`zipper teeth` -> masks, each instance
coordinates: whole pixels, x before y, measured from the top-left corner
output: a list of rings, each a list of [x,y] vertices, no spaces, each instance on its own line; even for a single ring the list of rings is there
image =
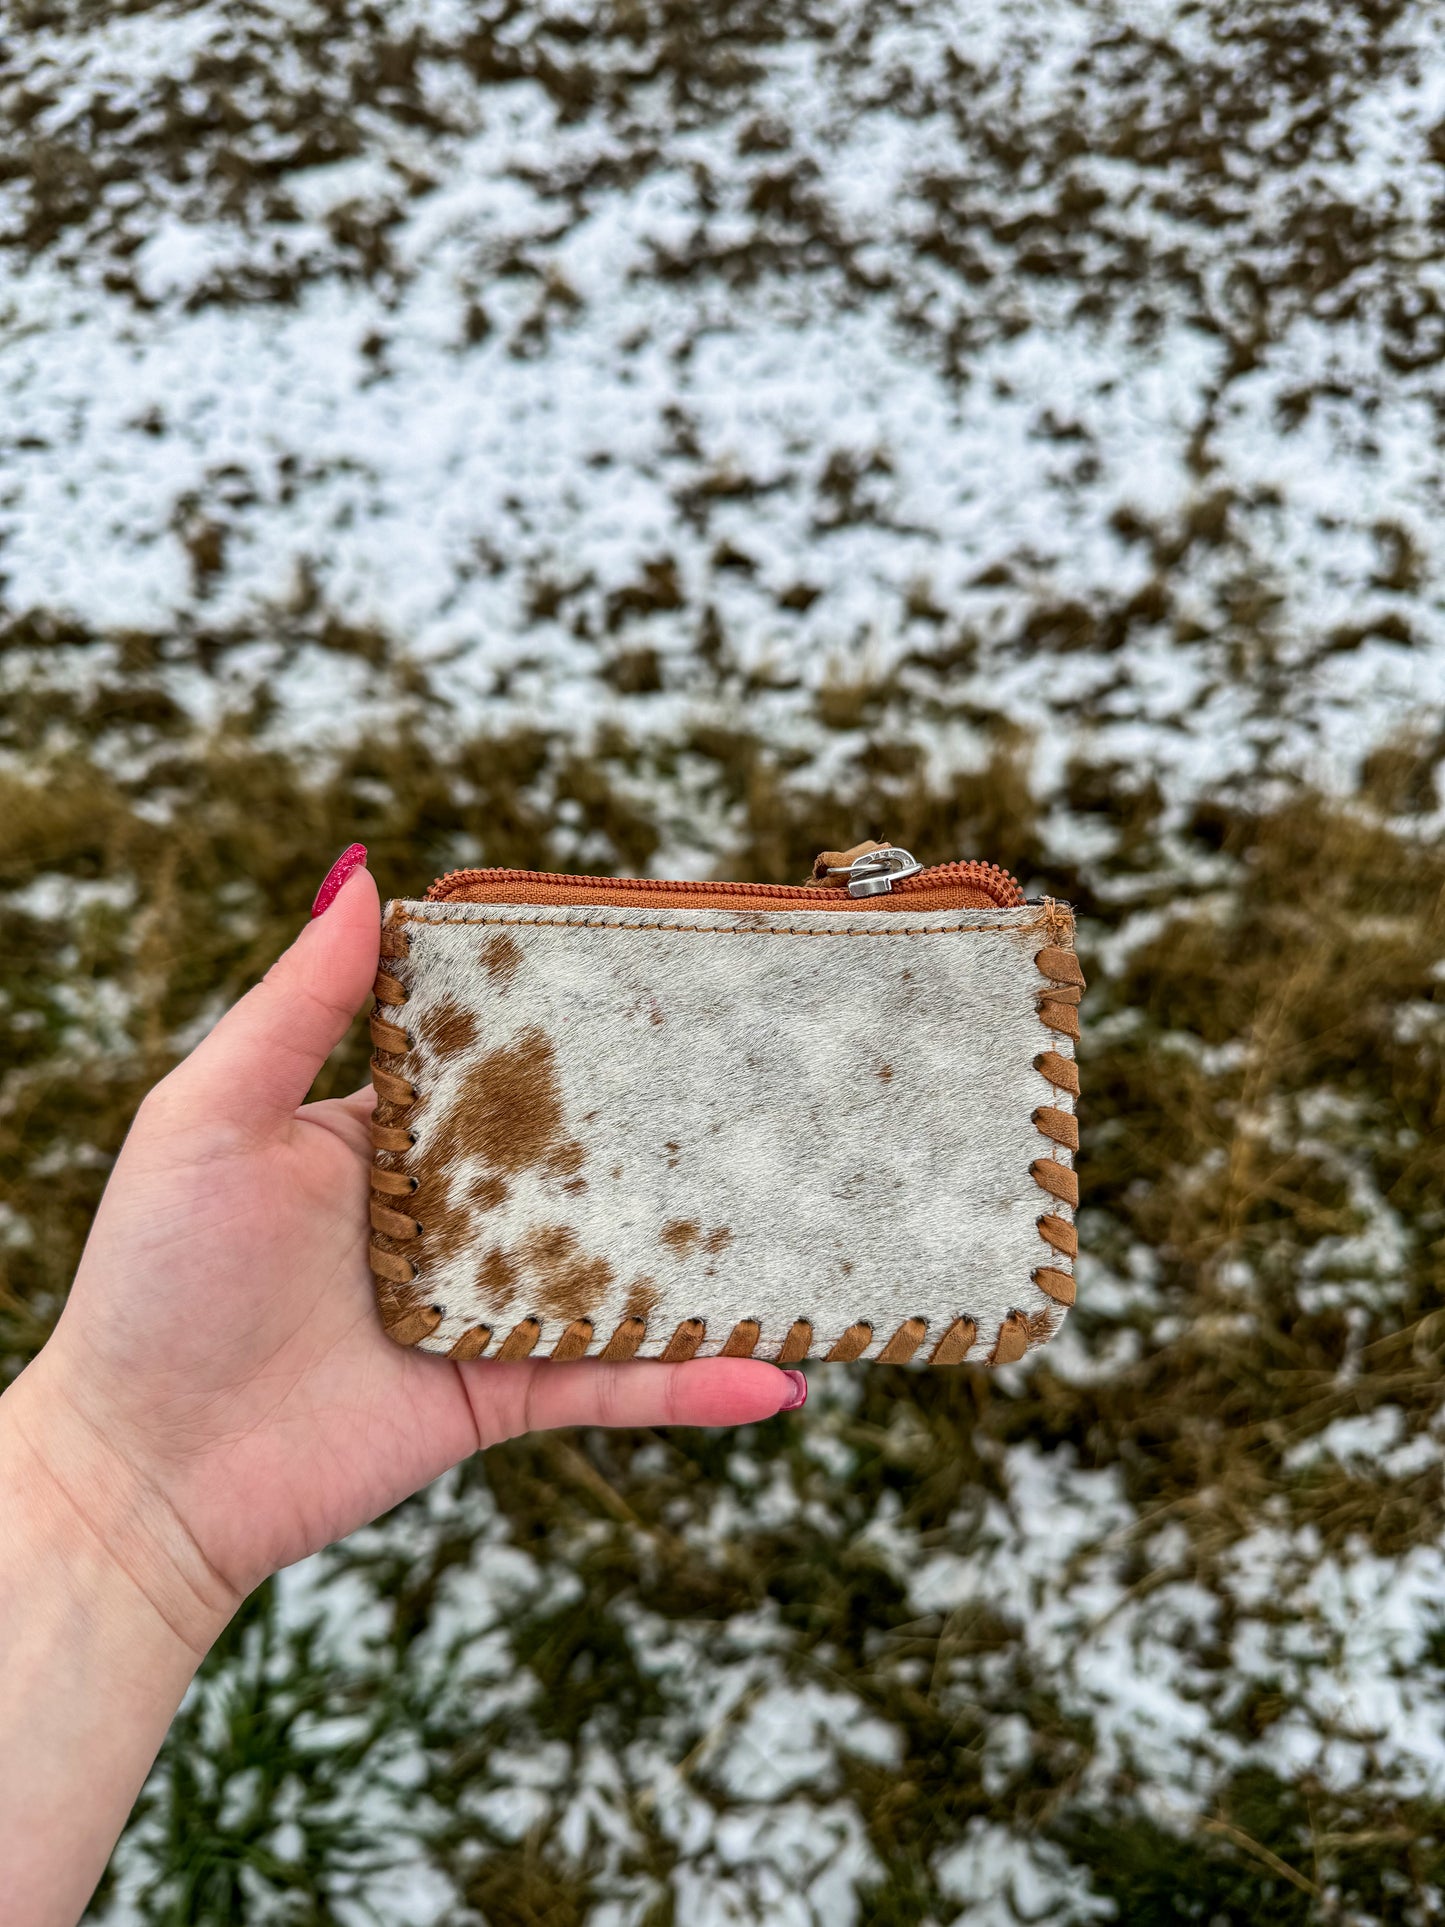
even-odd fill
[[[623,878],[492,867],[458,869],[444,873],[428,887],[427,901],[445,900],[451,893],[449,886],[514,879],[537,884],[661,892],[708,892],[790,900],[815,901],[830,894],[847,895],[847,883],[836,885],[790,886],[751,883]],[[949,882],[972,883],[994,897],[1000,907],[1021,907],[1026,900],[1016,879],[998,864],[975,860],[934,864],[893,885],[890,894],[897,896]]]

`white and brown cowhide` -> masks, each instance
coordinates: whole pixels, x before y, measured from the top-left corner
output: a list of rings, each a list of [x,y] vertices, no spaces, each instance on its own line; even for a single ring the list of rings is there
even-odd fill
[[[872,1327],[865,1355],[876,1357],[906,1320],[926,1321],[922,1358],[956,1319],[974,1321],[970,1359],[992,1358],[1005,1320],[1035,1343],[1053,1334],[1065,1311],[1033,1281],[1035,1267],[1072,1268],[1038,1231],[1040,1215],[1073,1218],[1029,1173],[1034,1159],[1073,1160],[1032,1121],[1037,1106],[1072,1111],[1074,1101],[1033,1066],[1045,1049],[1072,1058],[1072,1043],[1040,1023],[1038,951],[1072,942],[1067,906],[919,912],[725,911],[393,901],[387,927],[404,933],[409,953],[389,964],[407,997],[383,1015],[406,1030],[410,1048],[380,1060],[416,1088],[413,1105],[379,1110],[415,1132],[413,1149],[377,1154],[377,1167],[417,1178],[413,1196],[382,1200],[420,1222],[419,1238],[377,1242],[416,1263],[415,1283],[381,1288],[388,1324],[435,1352],[484,1343],[493,1357],[520,1323],[535,1319],[538,1356],[584,1319],[595,1355],[627,1319],[646,1321],[638,1357],[659,1356],[683,1320],[705,1323],[700,1355],[719,1353],[740,1321],[757,1321],[756,1356],[774,1357],[798,1319],[812,1324],[811,1355],[824,1356],[851,1326]]]

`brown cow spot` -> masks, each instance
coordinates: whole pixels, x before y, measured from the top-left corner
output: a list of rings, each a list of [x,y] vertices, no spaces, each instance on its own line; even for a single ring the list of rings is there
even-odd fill
[[[501,1200],[478,1197],[470,1188],[453,1182],[458,1176],[454,1160],[440,1148],[445,1141],[445,1124],[438,1130],[427,1134],[408,1167],[419,1182],[405,1205],[421,1226],[422,1255],[439,1255],[459,1250],[476,1223],[477,1212]]]
[[[733,1233],[727,1226],[718,1226],[704,1234],[698,1222],[694,1220],[673,1219],[664,1224],[659,1235],[661,1241],[679,1258],[687,1257],[699,1248],[715,1256],[731,1241]]]
[[[504,1312],[514,1301],[520,1282],[520,1270],[511,1255],[498,1246],[494,1246],[483,1257],[477,1276],[477,1287],[483,1301],[493,1313]]]
[[[587,1156],[582,1141],[567,1136],[553,1045],[543,1030],[534,1024],[470,1064],[446,1116],[424,1135],[407,1167],[418,1181],[409,1204],[421,1226],[422,1256],[460,1252],[478,1235],[480,1215],[501,1205],[510,1195],[509,1175],[539,1168],[574,1193],[587,1187],[578,1173]],[[506,1310],[516,1299],[524,1269],[531,1273],[541,1293],[526,1310],[573,1320],[590,1314],[614,1275],[606,1260],[586,1257],[577,1251],[575,1235],[563,1226],[539,1231],[511,1253],[495,1245],[482,1260],[477,1287],[492,1314]]]
[[[534,1024],[521,1031],[512,1043],[488,1052],[466,1072],[449,1124],[458,1156],[479,1158],[495,1168],[516,1172],[541,1163],[563,1134],[563,1112],[553,1047],[544,1030]]]
[[[428,1008],[417,1022],[414,1033],[416,1041],[436,1057],[445,1060],[466,1052],[474,1042],[477,1034],[477,1022],[472,1013],[454,1001],[446,1000]]]
[[[579,1250],[577,1235],[570,1226],[560,1224],[537,1227],[527,1235],[518,1251],[538,1284],[537,1309],[547,1317],[573,1321],[591,1314],[604,1297],[614,1275],[612,1266],[605,1258],[588,1257]]]
[[[885,1083],[890,1082],[894,1074],[891,1064],[885,1063],[876,1070],[876,1075],[880,1081]]]
[[[562,1105],[550,1041],[538,1026],[522,1031],[512,1044],[488,1052],[467,1070],[453,1105],[434,1130],[426,1132],[408,1168],[419,1181],[410,1206],[421,1225],[425,1251],[441,1253],[457,1250],[473,1227],[477,1209],[498,1202],[506,1193],[477,1195],[489,1176],[494,1183],[504,1184],[500,1172],[517,1172],[540,1162],[562,1136]],[[465,1165],[473,1158],[493,1168],[474,1188],[465,1183]],[[421,1106],[419,1101],[408,1108],[405,1121],[412,1122]]]
[[[680,1160],[680,1144],[676,1141],[667,1141],[665,1148],[668,1154],[667,1161],[667,1168],[672,1169],[676,1167]]]
[[[522,950],[516,939],[508,931],[496,931],[484,941],[480,948],[480,959],[489,976],[503,988],[509,983],[522,959]]]
[[[577,1139],[568,1139],[553,1147],[547,1154],[543,1165],[550,1176],[569,1177],[576,1173],[585,1161],[586,1154],[584,1145]]]

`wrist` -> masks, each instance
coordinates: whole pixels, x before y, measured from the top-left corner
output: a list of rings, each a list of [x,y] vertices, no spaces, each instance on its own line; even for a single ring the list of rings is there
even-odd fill
[[[119,1631],[149,1663],[189,1677],[232,1616],[240,1598],[211,1567],[158,1485],[120,1451],[82,1413],[56,1379],[51,1354],[43,1353],[0,1397],[0,1495],[9,1570],[37,1590],[33,1593],[73,1619],[88,1619],[96,1632]]]
[[[0,1866],[4,1866],[4,1919],[15,1927],[50,1927],[80,1918],[204,1650],[225,1616],[204,1606],[171,1571],[143,1480],[96,1446],[33,1366],[0,1398],[0,1738]]]

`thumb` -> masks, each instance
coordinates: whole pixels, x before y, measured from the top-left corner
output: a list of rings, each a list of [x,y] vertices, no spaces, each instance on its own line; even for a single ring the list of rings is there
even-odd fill
[[[334,865],[317,897],[311,921],[255,987],[226,1014],[168,1080],[183,1088],[191,1103],[212,1116],[263,1131],[282,1125],[302,1102],[326,1057],[345,1035],[373,981],[378,966],[380,914],[378,891],[365,865],[365,847],[354,844]]]

